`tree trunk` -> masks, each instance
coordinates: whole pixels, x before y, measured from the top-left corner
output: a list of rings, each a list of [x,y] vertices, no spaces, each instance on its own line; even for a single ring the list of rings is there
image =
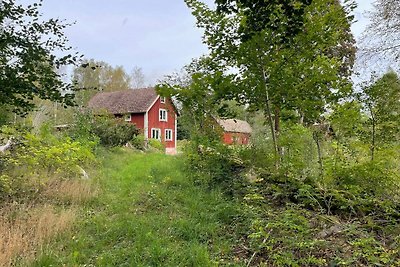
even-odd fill
[[[376,124],[374,116],[372,116],[372,136],[371,153],[371,161],[375,160],[374,159],[375,150],[376,136]]]
[[[263,79],[263,86],[266,93],[266,108],[265,112],[267,117],[270,128],[272,138],[274,149],[275,169],[278,170],[279,168],[279,153],[277,141],[274,121],[272,115],[270,99],[266,81],[266,77],[264,69],[262,69]]]
[[[372,124],[372,132],[371,149],[370,147],[371,155],[371,161],[375,160],[374,159],[375,150],[376,142],[376,120],[374,112],[371,105],[368,105],[371,114]]]
[[[281,163],[283,155],[283,152],[281,147],[280,146],[279,138],[280,136],[280,111],[279,107],[275,107],[274,118],[275,130],[276,142],[278,154],[279,158],[278,159],[279,163]]]
[[[323,166],[323,162],[321,146],[318,134],[317,132],[313,132],[313,138],[315,141],[317,146],[318,156],[318,160],[320,171],[320,175],[322,178],[323,174],[323,170],[324,172]]]

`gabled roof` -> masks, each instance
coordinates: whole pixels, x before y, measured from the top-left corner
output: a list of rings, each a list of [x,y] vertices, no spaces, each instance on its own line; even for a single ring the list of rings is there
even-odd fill
[[[145,113],[154,103],[157,100],[158,96],[154,88],[145,88],[141,89],[132,89],[120,91],[112,92],[97,93],[95,96],[91,98],[88,104],[89,108],[99,111],[100,110],[105,110],[110,113],[114,114],[135,113]]]
[[[252,129],[250,125],[245,121],[234,119],[216,119],[217,123],[222,127],[225,132],[245,133],[251,133],[252,131]]]

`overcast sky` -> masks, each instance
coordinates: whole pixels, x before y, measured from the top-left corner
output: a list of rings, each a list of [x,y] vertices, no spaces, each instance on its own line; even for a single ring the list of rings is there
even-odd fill
[[[123,65],[127,71],[131,71],[135,65],[142,68],[145,74],[147,83],[153,83],[164,75],[179,69],[194,58],[206,53],[206,48],[201,41],[202,32],[196,28],[194,18],[182,0],[92,0],[44,0],[41,10],[44,16],[48,17],[65,19],[69,22],[76,21],[76,24],[65,31],[71,45],[88,58],[104,61],[112,65]],[[354,35],[359,36],[367,22],[364,15],[365,11],[370,9],[372,0],[357,0],[359,6],[355,14],[358,21],[353,27]],[[36,1],[26,0],[19,0],[24,3],[31,3]],[[213,0],[207,0],[203,2],[213,3]]]

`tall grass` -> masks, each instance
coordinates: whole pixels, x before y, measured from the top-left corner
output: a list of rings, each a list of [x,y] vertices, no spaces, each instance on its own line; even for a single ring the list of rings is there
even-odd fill
[[[63,180],[58,177],[49,177],[48,182],[40,186],[43,188],[36,194],[13,202],[5,203],[0,209],[0,266],[10,266],[19,263],[27,263],[33,260],[47,243],[58,235],[67,231],[73,226],[79,215],[84,204],[95,197],[98,193],[98,189],[93,181],[74,179]]]
[[[42,194],[46,197],[52,199],[58,200],[65,203],[78,204],[83,204],[87,202],[98,195],[98,189],[92,181],[80,180],[81,179],[63,180],[57,179],[49,181],[44,189]]]
[[[52,237],[68,229],[76,218],[76,210],[70,209],[57,211],[54,207],[47,205],[36,207],[15,204],[1,210],[0,211],[0,266],[9,266],[19,259],[23,258],[28,259],[33,258],[40,247]]]
[[[234,241],[226,231],[240,212],[234,203],[225,200],[222,193],[217,189],[209,190],[196,186],[182,171],[182,160],[178,157],[173,157],[155,153],[140,154],[119,150],[105,156],[103,163],[103,174],[100,180],[101,192],[87,214],[82,223],[43,251],[33,266],[78,266],[82,265],[103,266],[213,266],[223,262],[231,262],[235,267],[235,262],[231,253]]]

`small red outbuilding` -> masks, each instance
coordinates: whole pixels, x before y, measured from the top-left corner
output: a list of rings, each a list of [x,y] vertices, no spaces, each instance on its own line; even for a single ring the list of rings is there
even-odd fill
[[[249,144],[250,138],[252,131],[252,129],[250,125],[245,121],[234,119],[216,119],[217,123],[220,125],[223,130],[223,141],[225,144],[232,145],[234,144],[245,145]]]
[[[89,102],[89,108],[96,110],[104,110],[118,117],[123,117],[125,121],[136,124],[137,128],[141,129],[146,139],[150,138],[159,140],[165,145],[167,154],[176,154],[177,126],[177,115],[175,107],[170,98],[161,97],[156,92],[154,88],[145,88],[141,89],[132,89],[114,92],[97,93]]]

